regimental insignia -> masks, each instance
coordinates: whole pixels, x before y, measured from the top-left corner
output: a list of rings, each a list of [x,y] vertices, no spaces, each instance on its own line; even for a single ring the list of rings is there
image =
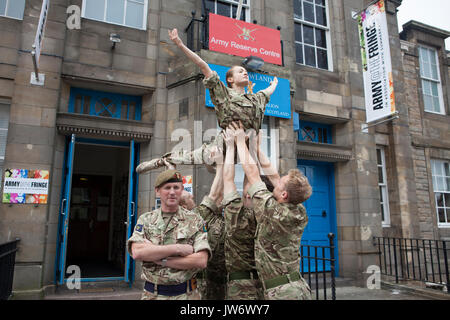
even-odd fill
[[[182,179],[180,173],[178,172],[177,171],[174,175],[175,178],[178,179]]]
[[[143,228],[143,225],[141,224],[137,224],[135,229],[137,232],[141,232]]]
[[[205,222],[203,225],[203,232],[207,232],[208,230],[207,225]]]
[[[256,40],[255,37],[254,37],[250,34],[258,29],[256,28],[251,30],[244,27],[239,26],[238,24],[234,24],[242,31],[242,34],[237,34],[238,38],[245,40],[249,40],[254,41]]]

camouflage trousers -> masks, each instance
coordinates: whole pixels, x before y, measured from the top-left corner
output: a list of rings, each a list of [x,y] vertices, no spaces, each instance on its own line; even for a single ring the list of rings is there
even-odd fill
[[[267,300],[311,300],[311,291],[309,286],[305,280],[302,278],[299,280],[294,282],[290,282],[286,284],[271,288],[264,291],[264,299]]]
[[[198,290],[198,289],[188,292],[187,293],[175,296],[168,296],[160,295],[153,293],[150,292],[144,289],[143,293],[141,297],[141,300],[201,300],[200,294]]]
[[[227,287],[227,300],[263,300],[264,296],[263,295],[263,291],[261,281],[256,279],[246,279],[244,280],[232,280],[228,282]]]
[[[203,164],[214,165],[214,159],[212,159],[212,153],[219,152],[219,150],[223,150],[223,136],[219,133],[212,142],[202,144],[202,146],[192,151],[187,151],[182,149],[173,151],[162,156],[164,159],[173,164]]]
[[[224,300],[226,293],[226,279],[224,275],[226,273],[217,274],[208,270],[206,273],[206,279],[197,279],[197,289],[200,293],[202,300]]]

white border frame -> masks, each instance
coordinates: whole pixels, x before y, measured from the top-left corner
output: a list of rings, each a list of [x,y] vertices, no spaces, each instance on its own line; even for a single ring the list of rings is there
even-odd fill
[[[439,216],[438,207],[436,201],[436,193],[445,193],[442,191],[436,191],[434,190],[433,169],[433,162],[439,163],[442,164],[446,162],[450,164],[450,161],[448,160],[435,159],[431,159],[431,167],[432,183],[433,197],[434,205],[435,205],[437,224],[438,228],[450,228],[450,217],[448,214],[446,215],[448,223],[443,223],[439,222]]]
[[[246,18],[245,22],[251,23],[251,0],[247,0],[247,4],[243,4],[242,7],[243,10],[246,10]],[[213,0],[214,2],[214,14],[217,14],[217,1],[229,3],[230,5],[233,4],[238,5],[239,1],[240,0]],[[232,17],[227,17],[230,18],[234,18]]]
[[[83,0],[82,5],[82,12],[81,17],[85,19],[102,22],[115,25],[141,30],[147,30],[148,8],[148,1],[150,0],[144,0],[143,24],[143,28],[137,28],[133,26],[129,26],[125,24],[121,24],[113,22],[107,21],[106,19],[107,1],[109,0],[105,0],[105,6],[103,16],[103,20],[93,19],[94,18],[89,18],[85,16],[86,0]],[[129,0],[125,0],[124,5],[124,21],[126,18],[126,5],[128,1],[135,2],[137,1]]]
[[[0,14],[0,17],[3,17],[12,19],[16,20],[23,21],[24,11],[22,14],[22,18],[18,18],[10,16],[9,16],[6,14],[8,7],[9,2],[12,1],[18,1],[16,0],[6,0],[5,10],[5,14],[4,15]],[[24,10],[25,12],[26,4],[26,0],[24,0]]]
[[[440,67],[440,62],[437,49],[429,46],[423,45],[418,45],[419,61],[419,71],[421,90],[422,99],[424,107],[424,112],[442,115],[446,115],[445,110],[446,110],[443,97],[442,83]],[[435,55],[437,71],[438,80],[422,77],[421,70],[421,63],[420,48],[422,48],[433,51]],[[424,93],[424,89],[422,84],[422,80],[433,82],[438,84],[438,91],[440,107],[440,112],[426,110],[425,107]]]
[[[383,179],[384,183],[382,183],[378,182],[378,187],[384,187],[384,193],[385,199],[380,199],[380,205],[382,200],[383,202],[384,216],[384,222],[382,219],[382,227],[390,227],[391,225],[390,215],[389,198],[388,186],[387,181],[386,164],[385,147],[383,146],[376,146],[376,150],[380,150],[381,156],[381,164]],[[377,168],[381,167],[380,166],[377,161]]]
[[[327,27],[296,18],[293,13],[294,27],[294,46],[299,42],[295,40],[295,24],[306,25],[315,28],[320,29],[325,31],[326,35],[328,69],[323,69],[318,67],[314,67],[304,64],[297,62],[295,57],[296,64],[306,67],[312,68],[318,70],[328,71],[333,72],[334,68],[332,54],[331,32],[329,2],[328,0],[325,0],[325,4],[327,23]],[[305,59],[304,43],[301,43],[303,47],[303,58]],[[316,61],[317,65],[317,52],[315,49]],[[315,3],[312,3],[314,7],[314,14],[315,12],[315,7],[316,7]],[[320,48],[315,45],[314,44],[314,48]],[[303,6],[302,8],[302,14],[303,12]],[[302,33],[302,39],[303,37],[303,31]],[[302,5],[304,1],[302,0]],[[295,51],[295,46],[293,50]]]

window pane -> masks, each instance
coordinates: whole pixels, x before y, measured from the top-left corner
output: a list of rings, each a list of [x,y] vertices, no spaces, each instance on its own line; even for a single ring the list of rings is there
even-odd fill
[[[383,176],[382,167],[378,167],[378,182],[380,183],[384,183]]]
[[[316,23],[320,25],[327,26],[326,11],[326,10],[324,7],[316,6]]]
[[[205,3],[206,8],[204,8],[209,10],[209,12],[215,13],[215,2],[212,0],[206,0]]]
[[[381,152],[381,150],[380,149],[376,149],[377,155],[377,165],[382,165]]]
[[[294,18],[301,19],[302,19],[302,1],[300,0],[294,0]]]
[[[6,4],[6,0],[0,0],[0,15],[5,15]]]
[[[303,42],[302,39],[302,25],[300,24],[295,24],[295,41],[302,42]]]
[[[120,24],[124,24],[123,18],[124,16],[125,0],[108,0],[107,4],[106,19],[108,22],[112,22]]]
[[[12,1],[10,0],[8,3],[8,7],[6,11],[7,16],[14,17],[14,18],[23,19],[24,10],[25,6],[25,0],[16,0]]]
[[[446,208],[450,208],[450,193],[446,193],[444,194],[445,206]]]
[[[126,22],[124,23],[128,26],[139,28],[143,29],[146,26],[143,26],[143,15],[144,5],[131,2],[132,1],[127,1]]]
[[[314,13],[314,5],[305,1],[303,4],[304,6],[303,5],[304,20],[307,21],[311,22],[315,22]]]
[[[221,2],[217,2],[217,14],[222,15],[228,17],[230,17],[230,6],[229,4],[225,4]]]
[[[437,80],[439,79],[438,76],[437,66],[435,65],[431,65],[431,75],[432,79]]]
[[[436,97],[438,97],[438,84],[433,82],[429,82],[431,89],[431,94]]]
[[[445,223],[447,222],[445,216],[445,209],[438,209],[439,222],[441,223]]]
[[[434,105],[433,109],[434,111],[439,113],[441,112],[439,99],[438,97],[434,97],[432,98],[433,102],[433,107]]]
[[[385,220],[384,205],[382,202],[380,205],[381,209],[381,214],[383,223]]]
[[[100,20],[104,20],[105,0],[86,0],[85,5],[86,3],[85,13],[85,17],[88,18]]]
[[[326,41],[326,32],[323,30],[319,29],[315,29],[316,39],[316,46],[324,48],[327,48]]]
[[[435,194],[436,200],[436,206],[439,207],[443,207],[444,204],[443,201],[444,200],[443,195],[442,193],[437,193]]]
[[[444,164],[444,172],[443,174],[449,177],[450,177],[450,163],[446,162]]]
[[[423,93],[427,95],[431,95],[431,86],[430,82],[426,80],[422,80],[423,92]]]
[[[306,65],[316,67],[316,62],[315,51],[314,47],[306,46],[305,47],[305,63]]]
[[[309,44],[314,45],[314,28],[309,26],[303,25],[303,39],[305,44]]]
[[[303,53],[303,45],[296,43],[296,62],[302,64],[304,64]]]
[[[328,64],[327,51],[322,49],[317,49],[317,55],[318,63],[318,67],[322,69],[328,69]]]
[[[236,5],[232,5],[232,18],[236,18],[237,11],[237,7]],[[241,15],[240,20],[245,21],[245,8],[243,7],[241,11]]]
[[[315,0],[315,4],[319,4],[320,5],[325,6],[325,0]]]

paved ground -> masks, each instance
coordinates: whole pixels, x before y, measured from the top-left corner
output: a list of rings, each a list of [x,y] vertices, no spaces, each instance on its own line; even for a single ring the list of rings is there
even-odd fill
[[[342,279],[336,282],[337,286],[336,291],[336,300],[450,300],[450,295],[441,291],[432,289],[422,288],[414,286],[397,284],[383,281],[380,289],[370,289],[354,286],[351,281],[342,281]],[[69,290],[65,287],[60,287],[56,293],[54,290],[47,290],[46,294],[13,295],[12,300],[32,299],[57,300],[139,300],[142,292],[140,288],[136,287],[130,288],[126,285],[122,283],[106,283],[99,283],[91,284],[81,283],[81,290]],[[324,300],[323,294],[323,290],[319,290],[319,300]],[[327,289],[327,300],[331,300],[331,290]],[[316,299],[316,295],[313,291],[313,299]]]

